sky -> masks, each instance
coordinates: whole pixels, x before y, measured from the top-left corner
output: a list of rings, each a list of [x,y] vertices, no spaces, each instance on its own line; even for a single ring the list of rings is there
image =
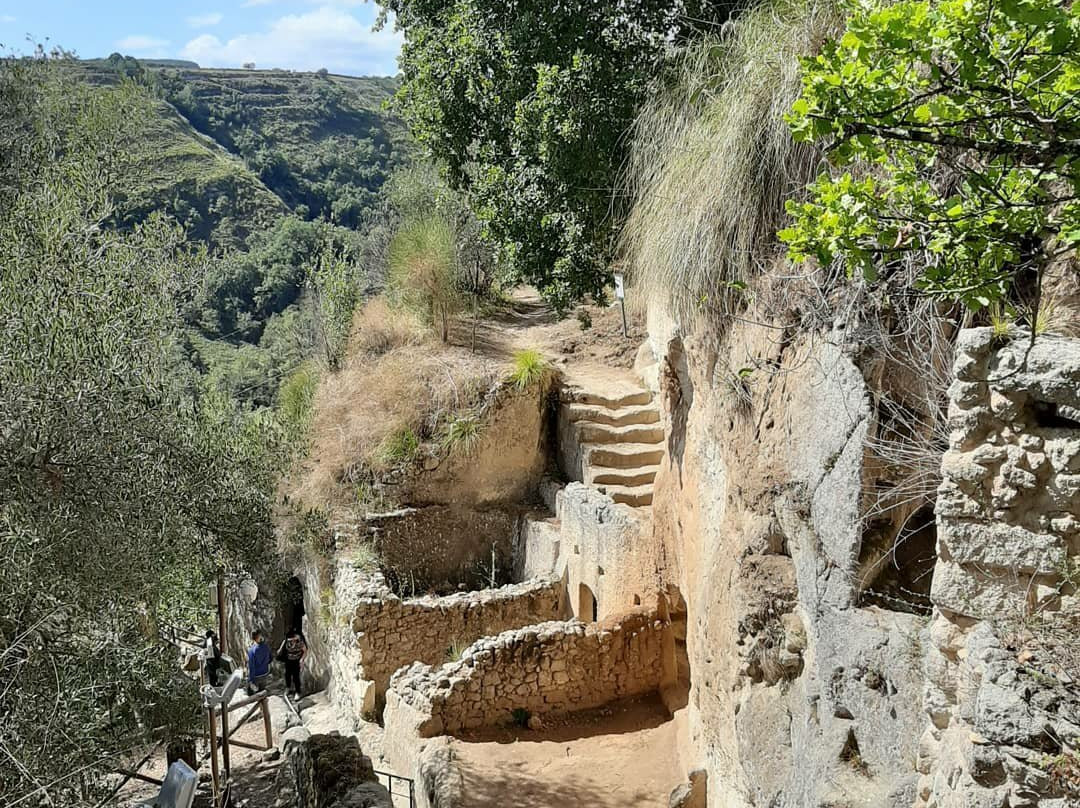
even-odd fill
[[[136,0],[0,0],[0,52],[28,52],[38,41],[69,50],[84,58],[103,57],[115,52],[142,58],[174,58],[192,60],[205,67],[240,67],[251,61],[259,68],[314,70],[325,67],[332,72],[353,75],[394,75],[401,39],[390,24],[379,33],[372,30],[379,7],[363,0]]]

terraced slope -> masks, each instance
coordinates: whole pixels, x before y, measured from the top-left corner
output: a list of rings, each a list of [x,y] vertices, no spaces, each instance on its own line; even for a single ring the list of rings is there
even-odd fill
[[[379,191],[394,166],[408,157],[409,143],[405,127],[382,107],[396,87],[394,78],[363,78],[264,70],[206,70],[182,63],[90,60],[69,63],[77,79],[98,87],[114,85],[126,76],[149,87],[161,100],[155,105],[158,113],[138,142],[130,145],[134,166],[120,200],[122,221],[132,225],[158,209],[168,213],[185,225],[191,237],[219,246],[244,246],[248,237],[290,210],[307,219],[326,217],[349,228],[361,226],[379,202]]]

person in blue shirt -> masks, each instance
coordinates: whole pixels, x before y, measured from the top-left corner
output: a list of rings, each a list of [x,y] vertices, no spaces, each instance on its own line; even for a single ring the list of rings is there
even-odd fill
[[[248,679],[248,695],[253,695],[257,692],[265,690],[269,678],[272,653],[261,631],[255,630],[252,634],[253,645],[249,648],[247,657]]]

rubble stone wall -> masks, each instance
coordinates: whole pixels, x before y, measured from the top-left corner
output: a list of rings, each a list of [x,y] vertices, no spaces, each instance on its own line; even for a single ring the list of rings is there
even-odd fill
[[[663,677],[662,636],[667,626],[650,610],[640,609],[599,623],[549,622],[483,639],[468,648],[459,661],[438,667],[418,663],[395,673],[387,697],[386,726],[413,725],[421,738],[511,721],[515,710],[523,709],[534,715],[560,714],[596,707],[612,701],[657,691]]]
[[[497,635],[507,630],[563,618],[563,589],[560,582],[547,580],[535,580],[523,583],[441,597],[399,598],[387,590],[367,593],[355,602],[352,620],[363,678],[374,681],[376,700],[381,700],[395,671],[414,662],[437,666],[445,662],[452,648],[463,649],[482,637]]]
[[[925,662],[926,686],[924,701],[929,723],[919,745],[919,807],[1078,805],[1080,793],[1066,794],[1052,776],[1054,757],[1073,754],[1080,735],[1080,696],[1075,685],[1076,636],[1080,626],[1080,601],[1072,574],[1080,545],[1080,340],[1041,336],[1031,344],[1028,334],[1002,340],[985,327],[961,333],[950,395],[950,448],[944,458],[938,502],[938,556],[932,591],[935,610]]]

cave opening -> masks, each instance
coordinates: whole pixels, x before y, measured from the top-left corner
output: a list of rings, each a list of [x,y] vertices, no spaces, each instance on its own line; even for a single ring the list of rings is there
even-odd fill
[[[933,503],[926,503],[903,519],[881,519],[870,523],[864,532],[860,560],[860,606],[874,605],[892,611],[924,615],[932,613],[930,594],[936,558],[937,529]]]

